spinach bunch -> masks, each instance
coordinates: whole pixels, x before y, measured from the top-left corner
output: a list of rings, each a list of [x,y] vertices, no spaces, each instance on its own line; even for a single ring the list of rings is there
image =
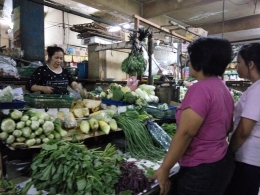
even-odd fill
[[[135,74],[140,75],[144,74],[143,73],[146,69],[146,62],[142,54],[143,53],[137,52],[131,52],[128,57],[122,62],[122,66],[121,67],[122,71],[130,75],[130,76],[134,76]]]
[[[94,150],[87,150],[83,144],[67,142],[68,141],[57,141],[47,144],[43,144],[41,152],[35,157],[31,166],[32,170],[32,181],[29,185],[33,184],[37,190],[43,190],[48,191],[50,195],[60,194],[65,195],[71,194],[76,195],[100,195],[115,194],[114,186],[118,181],[118,177],[121,173],[119,167],[119,163],[123,160],[122,156],[117,155],[115,147],[110,144],[108,144],[104,151]]]

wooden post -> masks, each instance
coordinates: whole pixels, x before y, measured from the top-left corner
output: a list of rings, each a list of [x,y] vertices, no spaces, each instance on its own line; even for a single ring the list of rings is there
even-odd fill
[[[3,162],[2,157],[2,153],[0,150],[0,179],[4,178],[3,177],[3,171],[2,160]]]

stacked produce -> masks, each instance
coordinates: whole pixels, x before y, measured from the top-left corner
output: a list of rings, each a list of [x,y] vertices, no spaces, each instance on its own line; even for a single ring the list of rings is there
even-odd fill
[[[155,86],[151,85],[143,84],[139,86],[135,91],[139,97],[143,98],[145,101],[149,103],[154,102],[156,103],[159,102],[159,98],[156,96],[155,95]]]
[[[115,147],[110,144],[107,145],[104,151],[94,150],[87,150],[83,144],[77,143],[72,143],[64,141],[53,141],[42,145],[42,151],[34,158],[31,166],[32,170],[32,180],[28,184],[23,192],[25,195],[29,185],[33,184],[37,190],[46,190],[50,195],[54,195],[58,194],[63,195],[110,195],[115,194],[114,185],[118,182],[118,178],[121,173],[119,166],[123,159],[122,156],[118,155]]]
[[[112,110],[101,110],[97,112],[95,112],[89,115],[90,120],[82,120],[80,124],[80,129],[83,133],[87,134],[91,132],[95,133],[98,129],[99,129],[105,133],[105,134],[109,134],[110,130],[116,131],[118,129],[117,124],[117,123],[112,117],[114,116],[115,112]]]
[[[151,85],[143,84],[138,87],[135,91],[131,91],[131,89],[127,86],[122,86],[117,84],[117,83],[113,83],[109,85],[108,89],[101,92],[100,94],[100,98],[103,99],[110,99],[116,101],[123,101],[130,104],[135,104],[145,106],[148,104],[146,103],[154,102],[158,102],[159,100],[160,99],[156,96],[155,95],[155,87]]]
[[[60,139],[68,134],[66,131],[62,129],[60,120],[49,115],[47,113],[34,110],[30,110],[23,112],[18,110],[14,110],[10,112],[9,117],[5,118],[1,123],[1,128],[0,139],[9,145],[15,142],[21,143],[25,143],[29,147],[35,145],[39,145],[39,144],[48,142],[50,140],[56,139]]]

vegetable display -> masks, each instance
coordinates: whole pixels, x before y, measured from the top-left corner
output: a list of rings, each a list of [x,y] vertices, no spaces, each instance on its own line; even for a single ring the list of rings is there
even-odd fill
[[[118,126],[124,131],[126,142],[126,146],[130,153],[132,157],[139,159],[147,159],[152,161],[161,160],[165,155],[165,151],[160,147],[155,146],[154,143],[153,139],[151,135],[143,123],[136,119],[129,118],[124,116],[116,116],[114,117],[117,122]]]
[[[116,101],[123,101],[130,104],[135,104],[143,106],[145,106],[149,103],[146,102],[152,102],[157,103],[159,100],[158,96],[155,95],[155,87],[152,85],[143,84],[138,87],[135,91],[131,91],[131,89],[127,86],[123,86],[119,85],[116,83],[111,83],[108,88],[107,90],[103,90],[100,94],[100,98],[103,99],[110,99]]]
[[[110,144],[107,145],[104,151],[94,150],[87,150],[83,144],[79,143],[72,143],[65,141],[53,141],[42,145],[42,149],[38,155],[34,158],[31,166],[32,170],[31,182],[28,183],[26,187],[33,185],[38,190],[46,190],[50,195],[54,195],[58,194],[63,195],[110,195],[115,194],[114,186],[118,181],[118,177],[121,173],[119,166],[123,159],[119,154],[118,156],[116,148]],[[23,193],[27,194],[24,190]]]
[[[14,110],[10,112],[10,117],[5,119],[1,123],[1,128],[0,139],[9,145],[15,142],[21,143],[25,143],[28,147],[41,144],[53,139],[61,139],[61,137],[65,137],[68,133],[62,129],[60,120],[57,118],[55,119],[51,116],[44,112],[34,110],[30,110],[23,112],[18,110]]]
[[[137,195],[145,190],[149,190],[151,188],[151,184],[145,174],[143,170],[138,168],[136,164],[135,166],[135,162],[128,162],[124,161],[120,166],[121,174],[119,177],[119,181],[115,186],[116,191],[116,195],[120,195],[120,192],[125,191],[127,190],[132,191],[131,195]]]

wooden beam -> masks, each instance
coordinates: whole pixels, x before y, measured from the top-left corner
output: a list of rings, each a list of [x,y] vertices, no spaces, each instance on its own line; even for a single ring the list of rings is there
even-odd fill
[[[187,38],[176,33],[171,31],[170,30],[163,27],[143,18],[137,15],[133,15],[133,18],[136,19],[137,19],[142,22],[152,27],[157,29],[170,35],[178,38],[185,41],[190,42],[192,41],[188,39]]]
[[[117,43],[105,45],[98,45],[95,49],[95,51],[112,50],[119,49],[131,49],[132,47],[132,43],[130,42],[119,42],[121,43]]]

